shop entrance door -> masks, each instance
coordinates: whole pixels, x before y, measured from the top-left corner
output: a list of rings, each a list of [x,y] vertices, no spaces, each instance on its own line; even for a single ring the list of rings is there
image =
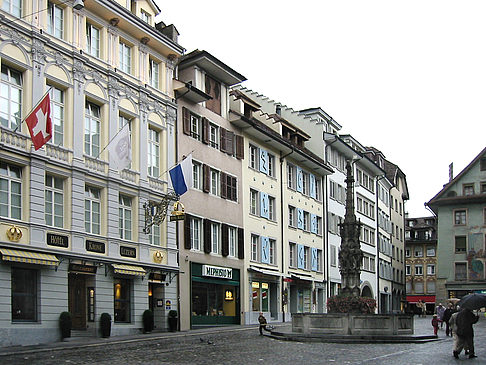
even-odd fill
[[[72,330],[86,330],[86,311],[87,303],[86,288],[86,284],[85,275],[73,274],[69,274],[68,283],[68,293],[69,310],[72,316]]]

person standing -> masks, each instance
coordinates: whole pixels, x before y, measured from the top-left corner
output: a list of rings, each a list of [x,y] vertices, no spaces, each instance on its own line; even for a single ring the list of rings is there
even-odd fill
[[[443,328],[443,318],[445,310],[445,307],[441,304],[443,303],[439,303],[439,304],[436,308],[436,312],[440,325],[441,328]]]
[[[431,323],[434,329],[434,334],[436,337],[438,333],[439,321],[437,314],[434,314],[432,318]]]
[[[456,359],[464,347],[469,351],[469,358],[473,358],[478,357],[475,355],[474,344],[474,335],[473,324],[477,323],[479,316],[475,315],[471,310],[467,308],[463,308],[457,315],[455,319],[456,333],[458,338],[457,349],[453,351],[453,355]]]
[[[449,304],[447,308],[444,311],[442,320],[445,322],[446,326],[446,336],[452,336],[452,331],[450,328],[450,324],[449,322],[451,318],[452,314],[456,312],[454,309],[452,304]]]
[[[259,326],[259,331],[260,335],[263,335],[263,330],[266,329],[267,322],[265,316],[264,318],[263,312],[260,312],[258,319],[260,325]]]

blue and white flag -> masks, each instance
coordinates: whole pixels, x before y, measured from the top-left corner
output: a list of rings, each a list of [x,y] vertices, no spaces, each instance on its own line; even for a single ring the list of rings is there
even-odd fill
[[[192,154],[189,154],[185,159],[169,171],[170,176],[174,190],[177,195],[181,195],[185,193],[188,189],[192,187],[193,181],[193,173],[192,158]]]

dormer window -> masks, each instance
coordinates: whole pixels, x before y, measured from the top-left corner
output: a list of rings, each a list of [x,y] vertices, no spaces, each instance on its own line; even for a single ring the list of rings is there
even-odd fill
[[[143,21],[150,25],[151,23],[151,18],[150,14],[142,9],[141,11],[141,15],[140,16]]]

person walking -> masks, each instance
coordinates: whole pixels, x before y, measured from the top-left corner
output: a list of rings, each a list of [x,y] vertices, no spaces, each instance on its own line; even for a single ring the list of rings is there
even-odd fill
[[[445,322],[446,326],[445,332],[446,330],[446,336],[452,336],[452,332],[450,328],[450,324],[449,322],[451,318],[452,314],[456,312],[452,304],[449,304],[447,308],[444,311],[442,321]]]
[[[432,318],[431,323],[434,329],[434,335],[437,336],[438,332],[439,324],[439,320],[437,314],[434,314]]]
[[[259,315],[258,320],[260,325],[259,326],[259,331],[260,335],[263,335],[263,330],[266,329],[267,321],[263,314],[263,312],[260,312]]]
[[[469,353],[469,358],[473,358],[478,357],[475,355],[474,342],[474,335],[473,324],[477,323],[479,316],[475,314],[468,308],[463,308],[457,315],[455,319],[456,332],[458,339],[457,347],[455,351],[453,351],[453,355],[456,359],[461,352],[463,348],[467,349]]]
[[[439,303],[439,304],[436,308],[436,313],[440,324],[441,330],[443,327],[443,319],[444,313],[446,308],[441,304],[443,303]]]

